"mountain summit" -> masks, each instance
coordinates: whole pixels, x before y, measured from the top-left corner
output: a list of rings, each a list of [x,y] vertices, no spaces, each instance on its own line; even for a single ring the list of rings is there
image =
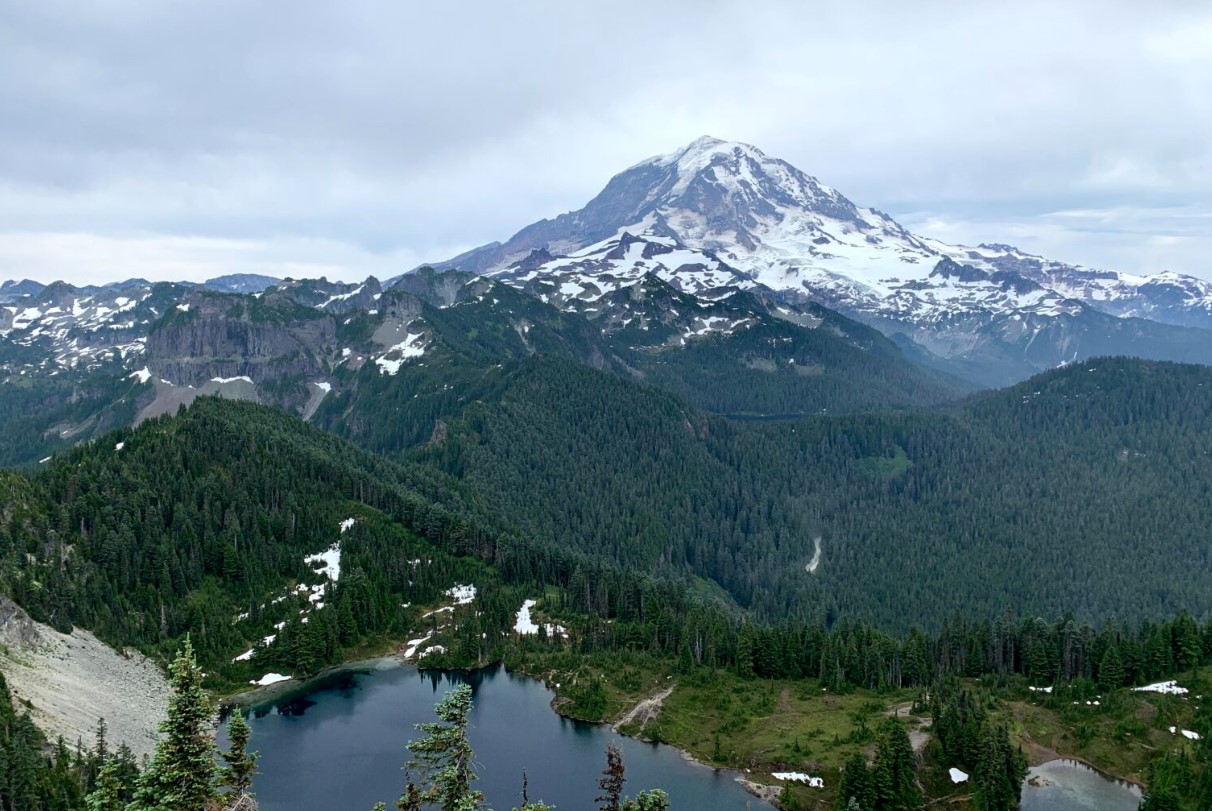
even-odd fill
[[[576,297],[633,284],[649,272],[684,291],[714,300],[716,288],[765,287],[789,302],[815,301],[908,341],[926,359],[988,385],[1005,384],[1058,364],[1101,354],[1135,354],[1150,358],[1204,362],[1212,361],[1212,283],[1170,272],[1148,277],[1096,270],[1034,256],[1008,245],[988,242],[975,247],[953,245],[915,235],[878,209],[859,206],[830,186],[752,145],[705,136],[670,154],[649,158],[614,176],[584,208],[527,226],[504,243],[492,243],[433,266],[494,276],[519,287],[545,276]]]

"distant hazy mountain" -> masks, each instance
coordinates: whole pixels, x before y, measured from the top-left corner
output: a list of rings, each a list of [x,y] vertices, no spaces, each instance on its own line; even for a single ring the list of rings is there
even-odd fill
[[[202,286],[208,289],[220,292],[237,293],[258,293],[278,284],[281,280],[275,277],[256,274],[230,274],[213,278],[204,282]]]

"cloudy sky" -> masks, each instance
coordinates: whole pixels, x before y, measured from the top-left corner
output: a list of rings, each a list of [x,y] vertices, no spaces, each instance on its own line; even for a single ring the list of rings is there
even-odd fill
[[[195,279],[231,272],[382,278],[510,234],[537,219],[581,207],[615,173],[647,156],[667,153],[703,134],[750,142],[927,235],[959,242],[1004,241],[1059,259],[1137,273],[1171,269],[1212,279],[1212,5],[1206,2],[851,2],[825,3],[700,0],[656,2],[395,2],[54,0],[14,0],[0,4],[0,277],[105,281],[131,277]]]

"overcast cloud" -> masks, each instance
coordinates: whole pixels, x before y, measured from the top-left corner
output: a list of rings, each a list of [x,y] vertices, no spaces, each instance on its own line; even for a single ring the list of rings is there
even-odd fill
[[[0,5],[0,277],[108,281],[129,277],[197,279],[232,272],[383,278],[510,234],[534,220],[581,207],[618,170],[706,134],[752,143],[924,234],[959,242],[1006,242],[1059,259],[1143,274],[1166,269],[1212,277],[1212,4],[1155,2],[939,3],[611,2],[450,3],[263,1],[12,0]]]

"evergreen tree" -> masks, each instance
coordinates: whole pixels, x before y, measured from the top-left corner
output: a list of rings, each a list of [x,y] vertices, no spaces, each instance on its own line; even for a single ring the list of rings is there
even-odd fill
[[[894,717],[889,717],[883,725],[877,743],[873,779],[875,791],[875,811],[909,811],[921,807],[921,796],[917,785],[914,755],[907,731],[902,723]]]
[[[432,782],[431,786],[420,793],[425,802],[437,804],[444,811],[466,811],[482,807],[483,795],[470,787],[478,778],[473,769],[474,754],[467,737],[469,717],[473,706],[471,686],[464,684],[451,689],[434,709],[439,721],[416,724],[425,737],[409,742],[408,747],[416,758],[410,766],[422,769]]]
[[[251,788],[252,778],[257,774],[256,765],[258,753],[246,751],[252,730],[241,712],[235,710],[228,726],[230,749],[222,755],[226,764],[222,777],[222,784],[226,787],[237,797],[244,795],[251,796]]]
[[[162,737],[149,764],[139,779],[131,811],[206,811],[219,806],[216,785],[216,749],[211,727],[215,709],[202,685],[203,675],[196,662],[192,644],[188,636],[181,651],[169,667],[171,693],[166,717],[160,727]]]
[[[122,765],[117,757],[113,757],[106,760],[98,774],[96,789],[87,795],[86,802],[88,811],[123,811],[126,805],[124,797],[125,789],[121,781]]]
[[[608,744],[607,751],[607,764],[598,783],[599,787],[603,793],[595,799],[599,806],[600,811],[620,811],[625,780],[625,770],[621,752],[613,741]]]
[[[872,776],[862,752],[856,752],[845,762],[839,789],[839,807],[845,811],[850,811],[852,807],[856,811],[874,811],[874,788]]]
[[[1116,643],[1112,642],[1108,647],[1102,659],[1099,669],[1099,682],[1106,690],[1113,690],[1123,686],[1125,678],[1125,669],[1119,647]]]

